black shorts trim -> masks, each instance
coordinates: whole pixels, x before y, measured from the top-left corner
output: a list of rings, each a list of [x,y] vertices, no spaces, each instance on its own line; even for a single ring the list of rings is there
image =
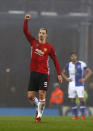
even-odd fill
[[[31,71],[30,76],[29,84],[28,91],[32,91],[45,90],[47,91],[48,87],[49,79],[49,75],[47,74],[45,74],[37,72]]]

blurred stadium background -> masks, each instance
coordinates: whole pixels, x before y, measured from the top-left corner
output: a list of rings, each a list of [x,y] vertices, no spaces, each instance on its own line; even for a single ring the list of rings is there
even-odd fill
[[[28,86],[29,76],[30,53],[31,53],[29,44],[26,39],[23,32],[22,28],[23,28],[24,17],[26,13],[30,13],[32,15],[32,19],[29,23],[29,29],[33,35],[37,38],[37,34],[40,27],[46,27],[48,30],[48,42],[51,43],[55,47],[57,56],[62,70],[68,59],[70,51],[76,51],[78,54],[80,60],[84,60],[93,71],[93,0],[8,0],[8,2],[0,0],[0,108],[6,108],[15,107],[27,108],[31,106],[27,100],[27,96],[26,95]],[[49,102],[50,96],[53,90],[54,83],[57,82],[57,77],[56,73],[55,68],[51,60],[50,61],[50,66],[51,68],[49,89],[47,93],[47,102],[46,107],[49,107]],[[93,107],[93,75],[85,85],[88,96],[86,103],[88,107],[92,107]],[[67,97],[67,83],[64,82],[61,86],[65,96],[63,102],[60,106],[61,107],[69,106],[69,101]],[[91,108],[92,113],[93,115],[93,109]],[[58,107],[57,105],[54,107]]]

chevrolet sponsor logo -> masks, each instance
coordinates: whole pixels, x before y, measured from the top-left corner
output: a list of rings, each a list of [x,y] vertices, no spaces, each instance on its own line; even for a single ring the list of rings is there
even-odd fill
[[[38,49],[36,49],[35,52],[36,53],[40,55],[44,55],[44,52]]]

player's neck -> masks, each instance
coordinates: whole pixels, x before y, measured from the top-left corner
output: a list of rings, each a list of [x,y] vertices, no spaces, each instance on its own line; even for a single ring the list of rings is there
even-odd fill
[[[43,40],[39,40],[39,43],[45,44],[46,42],[46,40],[41,41]]]
[[[71,63],[76,64],[77,64],[78,61],[75,61]]]

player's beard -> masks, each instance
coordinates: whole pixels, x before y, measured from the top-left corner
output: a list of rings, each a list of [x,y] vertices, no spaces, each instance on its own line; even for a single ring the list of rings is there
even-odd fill
[[[40,41],[42,41],[43,43],[44,39],[43,36],[40,36]]]
[[[77,62],[77,59],[75,58],[76,59],[72,58],[71,61],[73,62]]]

